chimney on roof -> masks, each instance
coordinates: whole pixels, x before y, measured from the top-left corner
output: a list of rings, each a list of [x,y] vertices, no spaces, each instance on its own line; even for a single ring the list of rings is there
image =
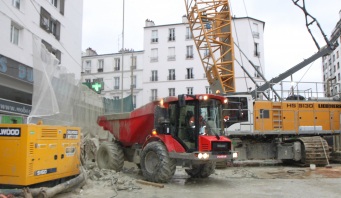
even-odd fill
[[[187,15],[186,14],[182,16],[182,23],[188,23]]]
[[[146,19],[145,24],[146,27],[151,26],[155,26],[155,25],[154,21],[150,20],[151,19]]]

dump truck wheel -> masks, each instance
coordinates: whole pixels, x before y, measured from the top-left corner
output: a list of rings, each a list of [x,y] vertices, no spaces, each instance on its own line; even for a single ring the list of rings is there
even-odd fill
[[[124,155],[123,150],[120,144],[116,142],[105,142],[100,145],[100,146],[97,152],[97,156],[96,156],[98,167],[102,169],[111,169],[117,171],[121,171],[123,167],[124,163]]]
[[[169,158],[169,156],[167,148],[160,142],[150,142],[142,151],[140,164],[143,175],[145,176],[148,181],[160,183],[164,183],[171,179],[173,176],[175,172],[176,168],[176,159],[173,159]]]
[[[194,165],[192,169],[186,169],[187,174],[193,178],[206,178],[210,176],[214,171],[215,170],[216,162],[207,162],[209,163],[198,165]]]

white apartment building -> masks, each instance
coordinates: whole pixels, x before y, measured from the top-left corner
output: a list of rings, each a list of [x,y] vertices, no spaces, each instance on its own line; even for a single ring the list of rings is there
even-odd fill
[[[74,0],[70,1],[60,0],[4,0],[0,2],[0,79],[0,114],[26,116],[30,113],[32,101],[33,83],[33,69],[32,71],[33,61],[32,54],[33,36],[45,44],[46,48],[58,58],[61,65],[67,68],[68,71],[75,74],[76,78],[80,79],[81,65],[82,20],[83,10],[83,0]]]
[[[340,69],[341,59],[340,55],[341,51],[341,11],[340,9],[339,16],[340,18],[332,32],[330,37],[330,41],[333,43],[338,41],[339,45],[330,55],[323,56],[322,60],[323,82],[327,83],[328,80],[333,79],[331,81],[334,85],[329,87],[329,91],[328,88],[325,83],[324,87],[325,96],[327,96],[329,92],[332,96],[336,94],[340,93],[340,86],[339,86],[341,82],[340,77],[341,70]]]
[[[91,83],[99,83],[104,82],[100,85],[103,86],[97,93],[106,98],[113,99],[122,99],[122,69],[123,71],[123,98],[131,94],[131,76],[133,76],[133,104],[134,108],[142,106],[143,88],[142,84],[143,62],[143,51],[124,51],[123,68],[122,65],[122,53],[118,53],[97,55],[98,54],[89,47],[84,54],[83,52],[82,61],[83,68],[82,71],[82,82]],[[131,72],[131,67],[133,69]]]
[[[143,77],[143,105],[158,98],[162,98],[168,96],[176,96],[180,94],[199,94],[211,92],[199,55],[192,37],[187,19],[184,15],[182,22],[177,24],[157,25],[152,21],[147,20],[144,29],[144,52]],[[264,62],[264,46],[263,33],[265,23],[259,20],[247,17],[242,18],[233,18],[233,36],[234,40],[253,63],[258,66],[260,71],[264,74],[265,69]],[[245,92],[256,87],[245,74],[236,61],[235,62],[236,92]],[[260,77],[244,56],[241,62],[241,55],[237,47],[235,47],[235,58],[239,63],[243,63],[247,71],[258,81],[260,81]],[[207,52],[201,51],[202,55]]]

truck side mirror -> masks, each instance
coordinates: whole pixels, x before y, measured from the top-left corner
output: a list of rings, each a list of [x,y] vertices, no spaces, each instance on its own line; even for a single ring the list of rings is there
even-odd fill
[[[183,107],[187,106],[186,105],[185,99],[185,95],[178,95],[178,103],[180,108]]]

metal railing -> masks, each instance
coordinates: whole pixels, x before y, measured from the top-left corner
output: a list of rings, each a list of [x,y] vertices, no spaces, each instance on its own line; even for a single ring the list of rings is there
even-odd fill
[[[185,77],[185,79],[194,79],[194,74],[186,74]]]
[[[152,38],[151,41],[151,43],[157,43],[158,42],[158,38]]]
[[[158,96],[157,98],[157,94],[156,96],[152,96],[150,97],[150,101],[154,101],[157,100]]]
[[[150,57],[151,62],[157,62],[158,60],[158,56],[154,57]]]
[[[171,36],[173,37],[168,37],[168,41],[175,41],[175,36]]]
[[[176,55],[170,55],[172,56],[168,56],[168,60],[175,60],[176,59]]]
[[[169,75],[167,76],[167,80],[176,80],[176,77],[174,73],[173,75]]]
[[[158,76],[152,76],[151,78],[150,76],[150,81],[158,81]]]
[[[186,54],[186,59],[192,59],[194,56],[194,54]]]
[[[190,35],[185,35],[185,38],[186,40],[193,39],[193,37],[190,33]]]
[[[258,56],[259,57],[260,56],[260,52],[258,51],[254,51],[254,56]]]
[[[252,33],[254,38],[259,38],[259,34],[260,36],[259,32],[255,32],[253,31]]]

